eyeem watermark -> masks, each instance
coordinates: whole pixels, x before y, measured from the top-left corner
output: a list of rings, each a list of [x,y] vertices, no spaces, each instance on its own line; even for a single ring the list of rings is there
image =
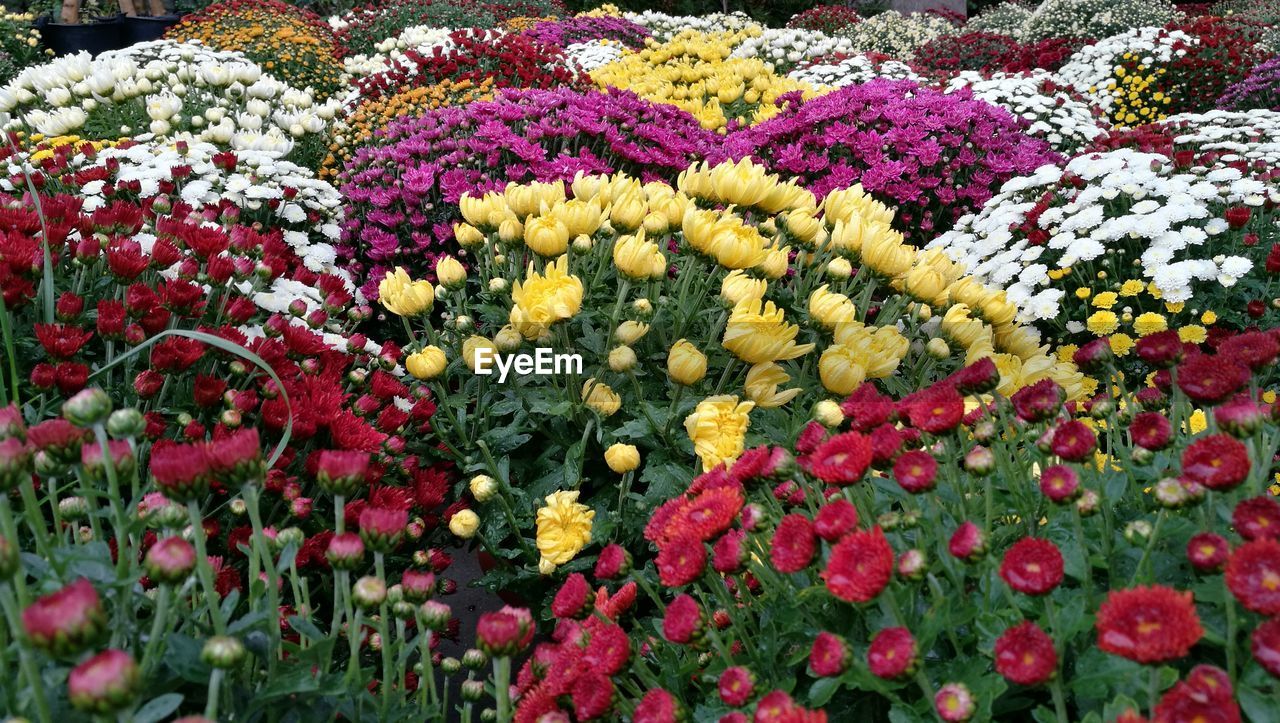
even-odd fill
[[[538,348],[534,353],[502,354],[485,346],[474,350],[474,372],[479,375],[491,375],[497,373],[499,383],[504,383],[512,372],[522,376],[545,376],[569,374],[581,374],[583,370],[583,358],[577,353],[559,354],[546,347]]]

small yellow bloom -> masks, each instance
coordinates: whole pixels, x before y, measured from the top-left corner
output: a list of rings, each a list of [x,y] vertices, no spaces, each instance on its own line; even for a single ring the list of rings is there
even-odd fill
[[[540,216],[526,220],[524,225],[523,234],[524,241],[529,248],[541,256],[549,258],[559,256],[567,250],[570,237],[569,231],[563,222],[551,216]]]
[[[1127,355],[1135,345],[1134,339],[1127,334],[1120,333],[1111,335],[1108,339],[1109,345],[1113,353],[1118,357],[1128,356]]]
[[[622,237],[615,242],[612,255],[615,266],[623,274],[631,279],[640,281],[660,277],[666,273],[667,268],[666,259],[656,244],[645,240],[645,229],[640,229],[636,234]]]
[[[464,223],[460,223],[455,225],[454,229],[455,237],[460,246],[465,248],[478,244],[484,240],[484,234],[475,227],[470,224]]]
[[[1110,309],[1118,302],[1117,293],[1108,291],[1100,293],[1094,296],[1091,302],[1093,306],[1102,309]]]
[[[414,377],[421,380],[429,380],[438,377],[445,369],[447,361],[444,351],[437,346],[428,346],[420,351],[409,355],[405,360],[405,368]]]
[[[1144,337],[1153,334],[1165,331],[1168,327],[1166,318],[1158,313],[1152,312],[1147,312],[1140,315],[1134,320],[1133,327],[1136,334],[1140,337]]]
[[[707,357],[689,341],[685,339],[679,339],[671,348],[668,355],[667,368],[669,377],[678,384],[687,386],[692,385],[700,381],[705,377],[707,369]]]
[[[620,323],[614,334],[615,339],[623,344],[629,345],[633,344],[647,334],[649,330],[649,325],[642,322],[632,320],[628,320]]]
[[[1217,314],[1211,310],[1206,310],[1201,316],[1201,323],[1207,326],[1213,325],[1217,320]]]
[[[1138,280],[1131,279],[1124,282],[1120,287],[1119,295],[1123,297],[1130,297],[1135,296],[1142,292],[1145,288],[1145,284]]]
[[[685,420],[685,428],[704,469],[711,469],[723,462],[730,467],[744,449],[745,435],[750,423],[749,414],[756,404],[750,401],[740,402],[737,396],[719,395],[702,400]]]
[[[613,472],[623,474],[637,469],[641,461],[640,453],[634,445],[615,443],[606,450],[604,456],[606,463]]]
[[[597,382],[595,378],[590,378],[584,384],[582,390],[582,397],[587,406],[605,417],[615,414],[621,407],[621,397],[607,385],[602,382]]]
[[[1097,337],[1105,336],[1114,332],[1119,327],[1119,320],[1115,313],[1103,309],[1092,314],[1086,321],[1086,328]]]
[[[1092,292],[1091,288],[1085,287],[1080,287],[1075,290],[1075,295],[1077,299],[1083,300],[1087,299],[1091,296]]]
[[[473,537],[479,529],[480,521],[479,517],[472,509],[463,509],[454,513],[450,519],[448,525],[451,532],[456,536],[462,539],[469,539]]]
[[[1203,431],[1207,428],[1207,418],[1203,410],[1195,410],[1190,416],[1188,420],[1189,429],[1192,434],[1197,434]]]
[[[796,397],[801,392],[800,388],[778,391],[778,387],[790,381],[790,377],[783,368],[772,362],[766,362],[752,366],[748,372],[744,386],[746,396],[760,408],[775,408],[783,405]]]
[[[633,349],[630,346],[622,345],[612,349],[608,357],[608,363],[611,370],[615,372],[624,373],[630,371],[637,364],[637,357]]]
[[[462,264],[450,255],[445,255],[437,259],[435,266],[436,277],[443,286],[451,288],[459,286],[466,281],[467,273]]]
[[[839,324],[852,322],[856,320],[857,310],[853,302],[844,294],[831,292],[828,285],[823,285],[811,293],[808,300],[808,312],[811,318],[823,327],[829,330],[833,329]]]
[[[577,314],[581,307],[583,295],[583,284],[577,276],[568,274],[568,256],[561,256],[553,263],[547,265],[544,274],[537,274],[530,263],[526,279],[515,284],[512,291],[513,307],[509,316],[510,324],[527,339],[537,338],[543,330],[558,321],[570,318]]]
[[[578,502],[579,490],[567,491],[561,490],[545,497],[545,506],[539,509],[536,516],[536,543],[541,556],[539,566],[541,571],[568,563],[590,542],[595,511]]]
[[[749,277],[743,270],[735,270],[726,275],[721,285],[720,297],[726,304],[733,306],[747,299],[762,299],[768,288],[766,280]]]
[[[852,263],[847,259],[842,257],[838,257],[828,262],[826,272],[829,277],[837,279],[847,279],[851,277],[853,272]]]
[[[1207,331],[1204,327],[1197,325],[1187,325],[1178,329],[1178,334],[1181,341],[1197,344],[1203,343],[1207,338]]]
[[[830,392],[840,395],[849,395],[867,378],[866,368],[861,365],[862,356],[857,350],[850,346],[842,344],[833,344],[822,353],[819,363],[819,373],[823,386]]]
[[[462,351],[464,361],[470,369],[474,372],[476,368],[477,355],[487,359],[491,359],[498,349],[493,342],[487,338],[482,336],[471,336],[463,342]]]
[[[430,282],[423,280],[412,280],[403,268],[397,266],[394,271],[389,271],[379,285],[379,299],[383,306],[393,313],[403,317],[413,317],[429,311],[434,303],[434,290]]]

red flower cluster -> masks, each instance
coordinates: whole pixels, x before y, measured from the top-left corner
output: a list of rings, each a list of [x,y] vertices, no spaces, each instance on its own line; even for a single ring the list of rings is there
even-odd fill
[[[833,35],[850,26],[859,23],[862,19],[855,8],[847,5],[837,5],[824,4],[816,5],[793,16],[788,21],[785,27],[818,31],[828,35]]]
[[[1203,635],[1203,630],[1190,592],[1182,592],[1163,586],[1152,586],[1110,591],[1098,611],[1096,621],[1099,647],[1104,651],[1142,663],[1162,663],[1184,657]]]
[[[911,63],[916,71],[925,74],[945,75],[961,71],[977,71],[1000,67],[1006,62],[1006,58],[1019,52],[1023,48],[1017,40],[1007,35],[983,32],[969,32],[961,34],[938,36],[916,50]]]
[[[1188,721],[1213,721],[1217,723],[1241,723],[1240,706],[1235,702],[1231,680],[1223,670],[1210,665],[1199,665],[1192,669],[1185,680],[1179,682],[1162,697],[1155,710],[1152,723],[1182,723]]]

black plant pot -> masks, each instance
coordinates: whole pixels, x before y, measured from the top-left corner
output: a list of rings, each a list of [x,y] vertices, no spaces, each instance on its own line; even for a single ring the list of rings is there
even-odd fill
[[[82,24],[67,24],[51,22],[47,16],[36,21],[36,26],[40,33],[44,45],[58,56],[70,55],[82,51],[86,51],[93,55],[109,50],[122,48],[122,23],[119,16]]]
[[[168,28],[178,23],[181,19],[181,15],[175,15],[123,17],[121,27],[122,47],[128,47],[135,44],[160,39]]]

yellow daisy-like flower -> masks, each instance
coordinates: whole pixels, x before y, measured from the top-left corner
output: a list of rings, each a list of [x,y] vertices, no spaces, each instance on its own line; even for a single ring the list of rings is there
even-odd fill
[[[590,541],[595,511],[578,502],[579,490],[567,491],[561,490],[545,497],[545,506],[539,509],[536,516],[536,543],[541,557],[538,569],[547,575],[557,567],[571,561]]]
[[[1140,294],[1145,288],[1145,284],[1138,280],[1131,280],[1124,281],[1119,291],[1119,295],[1123,297],[1131,297]]]
[[[1105,336],[1114,332],[1118,328],[1119,322],[1118,317],[1111,311],[1102,310],[1094,313],[1086,320],[1086,326],[1088,330],[1096,336]]]
[[[577,314],[581,307],[584,289],[581,280],[576,276],[568,274],[568,256],[562,256],[547,266],[544,274],[537,274],[530,263],[527,277],[523,282],[517,281],[512,290],[513,307],[509,316],[509,323],[527,339],[536,339],[543,330],[558,321],[570,318]]]
[[[1207,428],[1207,419],[1203,410],[1195,410],[1190,416],[1188,420],[1189,429],[1192,434],[1197,434],[1203,431]]]
[[[1118,357],[1126,356],[1132,349],[1135,345],[1134,339],[1126,334],[1120,333],[1111,335],[1108,340],[1113,353]]]
[[[1212,325],[1217,321],[1217,314],[1211,310],[1206,310],[1201,316],[1201,323],[1207,326]]]
[[[1270,404],[1274,404],[1277,398],[1277,393],[1272,390],[1267,390],[1262,393],[1262,399],[1265,403]]]
[[[1207,337],[1207,331],[1203,326],[1195,325],[1188,325],[1179,328],[1178,334],[1181,341],[1197,344],[1203,343]]]
[[[1083,300],[1087,299],[1092,295],[1092,290],[1087,287],[1080,287],[1075,290],[1075,295],[1077,299]]]
[[[799,331],[798,326],[785,323],[784,312],[771,302],[763,302],[759,299],[746,299],[735,306],[728,320],[722,340],[723,346],[742,360],[750,364],[794,359],[814,349],[814,344],[797,345],[794,341]]]
[[[1094,296],[1091,302],[1093,306],[1102,309],[1110,309],[1114,306],[1118,299],[1117,294],[1109,291],[1100,293]]]
[[[702,400],[685,420],[685,428],[704,469],[711,469],[723,462],[729,467],[744,450],[745,435],[750,423],[749,414],[756,404],[750,401],[740,402],[737,396],[719,395]]]
[[[1133,327],[1135,332],[1139,337],[1143,337],[1164,331],[1168,329],[1168,323],[1164,316],[1154,312],[1147,312],[1140,315],[1134,320]]]

